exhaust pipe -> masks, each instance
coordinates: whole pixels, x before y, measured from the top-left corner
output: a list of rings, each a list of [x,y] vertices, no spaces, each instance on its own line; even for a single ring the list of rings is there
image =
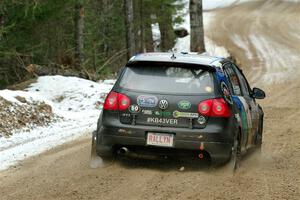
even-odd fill
[[[119,154],[125,155],[129,154],[129,152],[128,148],[124,147],[123,147],[119,149]]]

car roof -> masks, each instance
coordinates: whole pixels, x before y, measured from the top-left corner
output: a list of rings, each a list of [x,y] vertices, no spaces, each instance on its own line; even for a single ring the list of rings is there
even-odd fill
[[[130,65],[130,63],[143,62],[168,62],[179,63],[192,64],[208,66],[215,68],[216,67],[220,67],[220,65],[227,60],[227,59],[220,57],[215,57],[203,54],[191,53],[184,52],[180,53],[176,53],[168,52],[170,53],[158,52],[153,52],[149,53],[146,53],[138,54],[132,57],[128,62]]]

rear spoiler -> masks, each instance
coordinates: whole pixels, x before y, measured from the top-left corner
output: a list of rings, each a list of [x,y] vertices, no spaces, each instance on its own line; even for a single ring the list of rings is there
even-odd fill
[[[150,65],[154,67],[166,66],[170,66],[186,68],[191,68],[202,69],[206,71],[214,72],[216,71],[215,67],[207,65],[203,65],[194,63],[178,62],[160,61],[130,61],[125,65],[129,67],[132,66],[141,67],[144,65]]]

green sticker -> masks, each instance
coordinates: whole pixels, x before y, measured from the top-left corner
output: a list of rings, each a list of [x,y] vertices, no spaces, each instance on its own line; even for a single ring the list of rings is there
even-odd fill
[[[166,112],[162,112],[163,117],[170,117],[171,116],[171,112],[164,111]]]
[[[156,111],[155,110],[154,115],[159,116],[161,116],[161,111]]]
[[[180,118],[178,117],[185,118],[198,118],[199,116],[199,114],[197,113],[181,112],[176,110],[176,111],[173,112],[173,117],[176,118]]]
[[[156,116],[169,117],[171,116],[171,112],[165,111],[154,111],[154,115]]]
[[[191,103],[189,101],[183,100],[178,103],[178,107],[181,109],[186,110],[191,108]]]

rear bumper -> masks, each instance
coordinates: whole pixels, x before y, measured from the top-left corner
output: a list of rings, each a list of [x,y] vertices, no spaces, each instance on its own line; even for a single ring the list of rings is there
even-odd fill
[[[213,162],[226,162],[230,158],[232,146],[231,139],[231,133],[235,131],[226,129],[227,130],[218,130],[211,127],[208,127],[204,129],[187,129],[159,127],[140,126],[136,126],[133,128],[128,125],[122,125],[122,127],[102,127],[98,133],[97,140],[97,153],[101,156],[109,155],[113,150],[114,146],[123,147],[138,147],[156,149],[161,150],[160,153],[166,152],[170,153],[179,150],[185,150],[198,151],[202,150],[208,152]],[[162,133],[167,133],[174,134],[174,147],[167,147],[148,146],[146,142],[147,135],[148,131]]]

